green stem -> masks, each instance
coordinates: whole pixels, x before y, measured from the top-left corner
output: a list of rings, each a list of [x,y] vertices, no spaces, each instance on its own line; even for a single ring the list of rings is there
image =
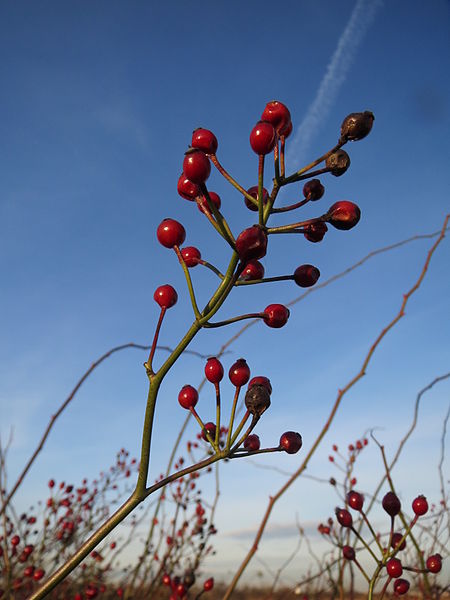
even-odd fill
[[[217,223],[222,232],[222,234],[233,250],[235,249],[235,241],[234,237],[226,220],[212,201],[209,195],[209,193],[205,184],[201,184],[200,188],[203,194],[207,201],[210,210],[214,216]]]
[[[250,201],[254,203],[255,199],[237,182],[233,179],[220,163],[215,155],[209,155],[210,160],[212,161],[214,165],[222,175],[232,185]]]
[[[260,279],[248,280],[241,280],[236,281],[235,286],[250,285],[280,281],[294,280],[294,275],[285,275],[283,276],[278,276]]]
[[[247,319],[264,318],[264,313],[249,313],[249,314],[237,316],[223,321],[213,323],[204,321],[204,318],[200,321],[205,328],[216,328],[224,326]]]
[[[343,146],[345,142],[339,141],[338,144],[326,153],[312,162],[301,169],[292,175],[288,177],[283,179],[282,186],[295,181],[299,180],[297,178],[305,173],[309,171],[314,167],[324,161],[334,152]],[[307,175],[312,177],[312,174]]]
[[[264,169],[264,162],[265,158],[264,154],[259,156],[258,175],[258,205],[259,223],[260,227],[264,225],[264,214],[263,191]]]
[[[174,246],[174,250],[182,267],[185,277],[187,284],[191,302],[195,317],[197,320],[200,319],[200,312],[196,301],[195,294],[193,287],[192,281],[189,270],[184,260],[180,250],[178,246]]]
[[[288,232],[292,230],[307,226],[311,224],[316,223],[320,221],[323,221],[327,214],[322,215],[322,216],[299,222],[282,226],[275,227],[266,229],[267,234],[279,233],[283,233]]]
[[[228,427],[228,431],[226,443],[226,448],[228,449],[231,447],[232,431],[234,423],[236,407],[237,407],[237,403],[240,392],[241,386],[237,386],[235,392],[232,405],[229,424]]]

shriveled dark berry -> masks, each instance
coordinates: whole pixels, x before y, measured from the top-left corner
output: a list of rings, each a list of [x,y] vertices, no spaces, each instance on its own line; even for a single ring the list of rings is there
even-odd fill
[[[369,134],[372,128],[375,117],[371,111],[365,111],[363,112],[351,113],[343,120],[341,127],[341,141],[354,141],[361,140]]]
[[[266,386],[257,384],[250,386],[245,395],[245,405],[247,409],[252,415],[257,416],[261,416],[269,407],[271,403],[270,398],[270,394]]]
[[[342,548],[344,558],[351,561],[355,560],[355,551],[353,547],[346,545]]]
[[[350,157],[343,149],[339,149],[334,152],[328,156],[325,163],[327,168],[329,168],[332,175],[336,176],[340,176],[344,174],[350,165]]]
[[[312,179],[306,183],[303,188],[303,194],[305,198],[310,201],[316,201],[320,199],[323,195],[325,190],[324,186],[322,185],[319,179]]]
[[[396,494],[392,492],[388,492],[383,498],[382,503],[383,508],[391,517],[395,516],[399,513],[401,508],[401,504],[399,499]]]
[[[309,241],[315,243],[322,241],[323,237],[328,230],[327,224],[322,221],[318,221],[307,225],[304,229],[304,237]]]

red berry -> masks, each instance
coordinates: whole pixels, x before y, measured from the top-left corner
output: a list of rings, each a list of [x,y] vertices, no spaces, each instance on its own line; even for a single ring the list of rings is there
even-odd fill
[[[45,573],[46,572],[42,569],[37,569],[34,571],[33,578],[36,581],[38,581],[44,577]]]
[[[182,173],[178,180],[177,186],[177,190],[180,196],[187,200],[194,201],[197,196],[201,195],[199,187],[194,183],[188,179],[184,173]]]
[[[433,573],[437,573],[441,571],[442,567],[442,558],[440,554],[435,554],[430,556],[429,556],[426,562],[426,566],[429,571]]]
[[[198,263],[201,258],[201,254],[199,250],[195,247],[184,247],[181,251],[182,257],[185,263],[188,268],[192,268],[198,265]]]
[[[248,385],[248,389],[254,385],[260,385],[265,386],[268,391],[270,395],[272,392],[272,387],[269,378],[268,378],[264,376],[255,376],[250,380]]]
[[[426,497],[422,495],[420,495],[414,499],[412,503],[412,508],[414,512],[417,516],[422,516],[428,512],[428,503]]]
[[[34,572],[34,566],[31,565],[31,566],[26,567],[24,570],[24,576],[27,577],[32,577]]]
[[[205,153],[201,150],[193,149],[186,152],[183,164],[183,172],[189,180],[196,184],[203,184],[209,177],[211,169],[211,165],[209,160]]]
[[[309,264],[305,264],[298,267],[294,272],[294,280],[297,285],[301,287],[311,287],[316,283],[320,276],[320,272],[317,268]]]
[[[347,501],[349,506],[353,509],[357,511],[361,511],[363,506],[364,500],[364,496],[356,491],[352,490],[347,495]]]
[[[184,385],[179,393],[178,398],[179,403],[183,408],[188,409],[195,407],[198,401],[198,392],[193,386],[189,385]]]
[[[386,569],[388,573],[391,578],[396,578],[401,577],[402,573],[403,575],[403,570],[402,565],[400,560],[396,558],[391,558],[386,564]]]
[[[264,267],[258,260],[254,259],[248,262],[245,267],[241,274],[241,279],[251,281],[261,279],[264,277],[264,271],[265,273]]]
[[[205,591],[209,591],[213,589],[214,585],[214,578],[211,577],[205,581],[203,587]]]
[[[256,201],[258,198],[258,186],[251,186],[246,192],[253,197]],[[244,201],[247,208],[253,211],[258,211],[258,206],[254,204],[250,201],[244,196]],[[269,194],[266,188],[263,187],[262,195],[263,197],[263,205],[266,205],[269,199]]]
[[[353,522],[351,514],[348,510],[344,509],[336,508],[335,514],[337,519],[339,523],[342,527],[348,528],[352,527]]]
[[[400,501],[396,495],[396,494],[392,492],[388,492],[384,497],[382,501],[382,505],[385,511],[392,517],[396,516],[400,511],[401,505]]]
[[[49,479],[48,486],[49,488],[53,488],[55,486],[55,482],[52,478],[50,481]]]
[[[261,116],[261,120],[270,122],[278,133],[283,130],[286,129],[291,121],[291,117],[290,112],[286,106],[282,103],[278,101],[272,101],[267,103],[265,108]]]
[[[184,242],[186,233],[183,225],[174,219],[166,218],[160,224],[157,229],[157,237],[159,242],[166,248],[171,248],[175,246],[180,246]]]
[[[274,328],[281,328],[287,323],[290,313],[289,309],[285,306],[281,304],[272,304],[267,306],[264,310],[264,321],[267,326]]]
[[[310,201],[316,201],[320,199],[323,195],[325,190],[324,186],[322,185],[319,179],[312,179],[306,183],[303,188],[303,194],[305,198]]]
[[[317,221],[319,222],[312,223],[304,227],[304,237],[309,241],[315,243],[322,241],[323,238],[328,229],[327,224],[321,221]]]
[[[29,544],[25,546],[23,552],[28,556],[32,553],[34,549],[34,545],[30,544]]]
[[[403,537],[402,533],[397,532],[392,535],[391,546],[393,549],[397,549],[398,546],[398,550],[404,550],[406,546],[406,540],[403,540],[403,541],[399,547],[400,540],[401,541]]]
[[[216,136],[209,130],[201,128],[197,128],[193,133],[192,136],[191,146],[194,148],[199,149],[208,154],[215,154],[217,150],[218,146],[218,142]]]
[[[245,385],[249,381],[250,375],[250,370],[244,358],[240,358],[231,367],[229,371],[229,378],[232,384],[238,387]]]
[[[20,542],[20,537],[18,535],[14,535],[11,539],[10,542],[12,546],[17,546]]]
[[[351,561],[354,560],[355,560],[355,551],[353,547],[347,545],[342,548],[344,558]]]
[[[348,230],[354,227],[359,222],[361,214],[359,207],[352,202],[343,200],[335,203],[330,208],[327,213],[326,219],[331,225],[340,230]]]
[[[198,208],[202,213],[207,214],[211,214],[211,213],[206,197],[202,196],[198,202]],[[212,191],[208,191],[209,197],[213,205],[219,210],[221,206],[221,200],[220,196],[216,193]]]
[[[179,597],[184,597],[187,591],[187,590],[186,586],[182,583],[179,583],[176,587],[176,592]]]
[[[208,441],[206,431],[214,441],[215,437],[216,431],[216,426],[215,424],[211,422],[207,422],[206,424],[205,422],[205,427],[202,431],[201,436],[203,440]]]
[[[279,443],[279,448],[283,450],[289,454],[294,454],[298,452],[302,446],[302,437],[298,432],[288,431],[281,435]]]
[[[250,451],[255,451],[260,449],[260,440],[258,435],[254,434],[250,434],[245,440],[243,446],[244,444],[244,448]]]
[[[292,133],[293,127],[292,123],[290,120],[289,122],[284,128],[280,129],[279,133],[280,137],[284,137],[286,139]]]
[[[224,370],[221,362],[215,357],[210,357],[207,361],[205,368],[205,375],[209,382],[214,383],[214,384],[219,383],[222,379],[224,375]]]
[[[165,284],[157,288],[154,293],[154,299],[158,304],[162,308],[169,308],[175,305],[178,299],[177,291],[169,284]]]
[[[394,582],[394,593],[397,595],[403,595],[407,593],[409,589],[410,585],[408,581],[404,579],[396,579]]]
[[[257,225],[255,225],[242,231],[236,239],[236,249],[242,262],[248,263],[247,262],[252,259],[258,259],[265,256],[267,249],[267,243],[268,239],[265,231]]]
[[[272,124],[266,121],[259,121],[252,130],[250,134],[250,145],[254,152],[259,155],[264,155],[270,153],[274,148],[276,141],[276,135],[275,130]]]

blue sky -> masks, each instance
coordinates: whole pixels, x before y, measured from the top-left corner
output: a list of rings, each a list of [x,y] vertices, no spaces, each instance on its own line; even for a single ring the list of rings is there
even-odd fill
[[[156,243],[155,228],[164,217],[175,217],[186,226],[188,245],[197,245],[206,259],[224,267],[228,250],[196,208],[176,194],[176,184],[192,130],[201,125],[214,131],[219,141],[218,158],[245,188],[256,183],[257,159],[249,147],[248,136],[268,100],[279,99],[290,108],[295,133],[317,97],[356,3],[285,1],[277,11],[267,2],[153,2],[1,3],[0,18],[1,91],[0,96],[0,268],[2,273],[0,363],[0,430],[3,438],[14,428],[9,467],[10,481],[17,474],[53,413],[91,362],[112,346],[131,341],[149,343],[158,313],[152,291],[163,282],[173,284],[181,297],[164,324],[160,343],[174,345],[190,323],[191,315],[184,280],[173,254]],[[361,14],[346,51],[341,54],[319,117],[303,135],[309,140],[287,149],[288,170],[294,170],[335,144],[342,119],[350,112],[371,109],[377,117],[370,137],[348,147],[353,164],[342,178],[323,177],[326,195],[298,218],[317,216],[339,199],[349,199],[361,206],[361,222],[352,232],[330,231],[321,244],[312,245],[297,236],[276,236],[264,261],[267,276],[291,273],[302,262],[318,265],[324,281],[375,249],[414,235],[439,231],[449,207],[448,164],[449,102],[449,1],[360,3]],[[377,334],[398,311],[402,296],[417,279],[431,240],[421,240],[376,258],[352,274],[293,307],[289,324],[279,331],[257,325],[235,343],[223,361],[226,367],[243,355],[255,373],[270,376],[274,387],[273,405],[258,428],[264,444],[272,445],[287,428],[301,431],[307,449],[327,415],[337,391],[354,375]],[[449,371],[448,269],[449,247],[446,239],[437,251],[422,289],[411,301],[405,318],[381,345],[364,380],[348,396],[310,471],[326,477],[332,473],[326,458],[332,443],[348,444],[370,427],[379,427],[387,447],[392,449],[408,425],[416,393],[435,377]],[[49,477],[77,481],[106,467],[122,445],[137,454],[146,395],[142,352],[129,350],[115,356],[95,373],[59,422],[17,499],[24,506],[44,491]],[[223,491],[218,524],[223,552],[216,569],[232,568],[233,532],[254,531],[268,496],[284,478],[242,463],[223,466]],[[424,401],[419,428],[397,475],[406,499],[423,490],[438,494],[437,465],[441,424],[448,406],[448,384],[443,383]],[[204,361],[188,355],[180,360],[161,390],[153,452],[155,474],[160,471],[184,416],[175,398],[184,383],[199,384]],[[336,500],[306,481],[297,483],[274,514],[272,528],[292,526],[296,513],[301,521],[314,524],[332,512]],[[236,290],[219,313],[222,318],[260,310],[272,302],[289,302],[302,291],[287,283]],[[255,221],[238,194],[213,170],[208,186],[220,194],[224,213],[235,234]],[[211,355],[240,328],[204,331],[193,342],[192,349]],[[198,267],[192,272],[199,297],[206,301],[216,281]],[[382,474],[378,453],[369,450],[360,481],[370,488],[373,470]],[[301,457],[282,456],[263,461],[293,471]],[[296,201],[299,187],[282,193],[281,202]],[[204,391],[199,405],[207,413],[213,399]],[[249,491],[259,490],[256,507]],[[410,481],[411,464],[420,477]],[[284,549],[296,543],[292,535]]]

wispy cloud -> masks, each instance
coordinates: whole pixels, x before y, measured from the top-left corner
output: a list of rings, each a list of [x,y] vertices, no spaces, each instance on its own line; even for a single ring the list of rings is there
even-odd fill
[[[265,531],[265,538],[270,539],[285,538],[298,537],[299,535],[296,525],[291,522],[285,524],[277,523],[273,523],[268,526]],[[222,534],[227,537],[244,540],[253,538],[257,532],[257,527],[252,528],[235,530]],[[317,522],[309,522],[307,523],[302,523],[302,530],[309,536],[317,534]]]
[[[357,0],[348,22],[338,41],[337,45],[318,88],[316,95],[299,127],[295,133],[290,146],[290,152],[295,155],[297,160],[302,160],[312,138],[320,128],[320,124],[324,122],[332,107],[339,91],[346,79],[355,56],[356,52],[373,20],[377,11],[383,4],[382,0]]]

